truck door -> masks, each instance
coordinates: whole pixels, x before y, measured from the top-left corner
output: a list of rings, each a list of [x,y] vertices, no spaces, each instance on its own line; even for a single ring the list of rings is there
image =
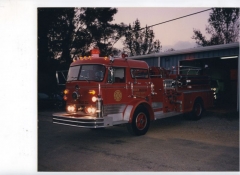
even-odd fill
[[[108,67],[108,71],[107,82],[104,92],[104,97],[103,101],[106,102],[107,105],[104,106],[104,111],[106,114],[117,113],[122,113],[126,106],[128,98],[127,96],[126,83],[126,68],[124,67]]]

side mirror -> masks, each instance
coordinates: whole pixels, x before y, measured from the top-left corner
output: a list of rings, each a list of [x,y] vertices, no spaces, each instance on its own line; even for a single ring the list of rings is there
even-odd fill
[[[108,83],[113,83],[114,81],[113,82],[114,78],[113,71],[114,73],[114,71],[112,67],[108,67],[108,81],[107,79]]]
[[[134,84],[137,84],[136,71],[137,70],[132,69],[134,70],[131,70],[132,77],[134,78]]]

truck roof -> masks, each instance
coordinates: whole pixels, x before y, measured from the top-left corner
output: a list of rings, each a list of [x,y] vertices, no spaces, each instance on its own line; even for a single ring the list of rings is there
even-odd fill
[[[79,57],[81,58],[77,60],[73,62],[72,62],[70,66],[74,66],[84,64],[101,64],[107,66],[113,66],[128,67],[139,68],[148,69],[149,66],[148,65],[145,61],[136,60],[121,58],[114,58],[114,62],[110,61],[109,57]]]

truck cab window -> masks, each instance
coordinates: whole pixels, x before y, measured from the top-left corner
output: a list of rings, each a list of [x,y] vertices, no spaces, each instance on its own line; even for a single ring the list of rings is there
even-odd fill
[[[143,69],[133,68],[135,69],[131,69],[131,75],[133,79],[147,79],[149,77],[148,70],[147,69]]]
[[[81,68],[79,78],[79,80],[94,81],[103,81],[105,72],[105,66],[101,65],[94,64],[96,65],[82,65]]]
[[[108,72],[108,83],[125,83],[125,68],[113,67],[109,67]]]
[[[78,79],[79,69],[80,71],[80,66],[74,66],[70,67],[70,68],[68,72],[67,81],[76,81]]]
[[[75,81],[79,80],[86,81],[103,81],[105,73],[105,66],[96,64],[92,64],[94,65],[88,65],[74,66],[70,67],[70,68],[68,72],[67,81]]]

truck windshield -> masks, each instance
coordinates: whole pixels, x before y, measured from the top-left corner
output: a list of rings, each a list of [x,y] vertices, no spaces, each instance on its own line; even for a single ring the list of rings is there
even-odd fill
[[[68,74],[67,82],[68,81],[73,81],[77,80],[84,81],[103,81],[105,74],[105,70],[106,70],[105,66],[101,65],[93,64],[95,65],[83,65],[70,67]]]
[[[72,68],[71,66],[68,72],[67,81],[73,81],[78,79],[79,69],[80,71],[80,66],[73,66]]]

